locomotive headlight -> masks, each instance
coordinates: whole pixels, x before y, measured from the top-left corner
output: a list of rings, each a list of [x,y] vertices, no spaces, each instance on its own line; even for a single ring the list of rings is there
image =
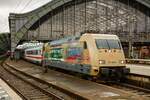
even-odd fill
[[[99,60],[99,64],[105,64],[105,60]]]
[[[121,65],[122,64],[125,64],[125,60],[120,60]]]

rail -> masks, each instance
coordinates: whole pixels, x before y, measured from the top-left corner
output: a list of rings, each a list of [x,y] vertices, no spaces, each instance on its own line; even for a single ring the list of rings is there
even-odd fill
[[[142,89],[146,92],[149,92],[150,94],[150,76],[144,75],[142,75],[130,73],[131,74],[128,74],[126,78],[126,82],[125,83],[138,87],[141,89]]]
[[[150,59],[126,59],[127,64],[128,63],[141,64],[146,64],[150,65]]]
[[[21,71],[16,69],[10,65],[5,62],[4,61],[4,65],[7,67],[5,67],[8,71],[11,70],[13,71],[11,72],[19,73],[19,77],[22,76],[20,77],[24,76],[22,77],[26,79],[22,79],[29,84],[30,84],[38,89],[40,89],[42,92],[45,92],[45,94],[51,97],[55,98],[55,100],[66,100],[64,99],[68,100],[70,99],[75,100],[73,99],[78,100],[87,100],[87,98],[83,97],[82,96],[72,92],[68,90],[65,90],[65,89],[54,85],[46,82],[42,80],[29,75],[30,74],[27,74]],[[53,90],[53,92],[51,94],[50,92]],[[53,94],[53,93],[55,90],[56,92]],[[49,88],[45,88],[46,87],[51,87]],[[42,90],[41,90],[42,86],[43,88]],[[52,90],[50,90],[51,88]],[[27,79],[29,80],[26,80]],[[60,95],[57,95],[58,94]]]
[[[118,82],[114,82],[116,83],[107,83],[106,85],[116,88],[127,91],[128,92],[135,93],[133,94],[139,95],[144,97],[148,97],[149,98],[150,92],[150,90],[149,89],[145,89],[145,88],[133,85],[129,83],[123,82],[124,83]],[[149,100],[149,99],[148,99],[148,100]]]
[[[28,100],[41,99],[43,98],[48,99],[52,98],[50,99],[60,100],[64,100],[58,96],[53,94],[46,91],[42,88],[37,88],[39,87],[27,81],[26,79],[30,79],[28,78],[21,78],[19,75],[19,73],[17,73],[11,69],[8,68],[8,65],[6,69],[5,60],[4,58],[0,64],[1,79],[7,83],[16,93],[21,96],[23,100]]]

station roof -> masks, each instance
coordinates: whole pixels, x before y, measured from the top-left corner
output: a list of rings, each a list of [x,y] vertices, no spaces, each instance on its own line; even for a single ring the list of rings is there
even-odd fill
[[[16,13],[15,15],[18,15],[18,17],[27,17],[28,15],[32,15],[32,14],[37,12],[42,9],[43,9],[43,7],[47,6],[51,6],[51,10],[56,8],[68,2],[73,1],[71,0],[53,0],[48,3],[36,9],[29,12],[20,14]],[[149,8],[150,8],[150,0],[134,0],[140,3]],[[13,14],[15,13],[10,13]],[[54,5],[56,6],[53,6]]]
[[[43,6],[36,9],[32,11],[25,13],[19,14],[11,13],[9,16],[9,23],[11,22],[10,20],[14,20],[14,21],[18,19],[19,21],[19,19],[26,20],[23,25],[20,25],[21,28],[18,29],[16,33],[13,34],[18,37],[15,38],[18,38],[13,40],[16,42],[14,42],[16,46],[18,42],[19,43],[20,40],[32,25],[45,15],[49,12],[50,12],[55,9],[65,4],[71,2],[69,1],[74,1],[72,0],[53,0],[48,3],[44,5]],[[132,1],[136,1],[148,8],[150,8],[150,0],[134,0]],[[16,29],[11,28],[11,23],[10,25],[10,29],[13,29],[11,30],[16,31]],[[13,47],[15,47],[14,45]]]
[[[149,9],[150,7],[150,0],[135,0],[138,2],[148,7]]]

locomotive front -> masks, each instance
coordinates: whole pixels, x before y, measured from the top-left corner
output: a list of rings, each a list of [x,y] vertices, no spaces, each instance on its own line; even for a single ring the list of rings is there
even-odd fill
[[[126,66],[124,54],[121,44],[120,40],[119,39],[116,35],[98,34],[86,34],[86,35],[82,37],[80,41],[86,41],[88,45],[88,48],[90,56],[91,71],[91,75],[96,76],[104,77],[108,78],[113,78],[113,77],[118,79],[124,77],[128,72],[129,74],[129,69],[126,68]]]

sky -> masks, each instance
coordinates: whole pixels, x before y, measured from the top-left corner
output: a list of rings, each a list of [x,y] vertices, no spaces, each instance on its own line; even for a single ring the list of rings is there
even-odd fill
[[[31,11],[51,1],[52,0],[0,0],[0,33],[7,32],[9,32],[9,24],[8,19],[9,13],[23,13]]]

